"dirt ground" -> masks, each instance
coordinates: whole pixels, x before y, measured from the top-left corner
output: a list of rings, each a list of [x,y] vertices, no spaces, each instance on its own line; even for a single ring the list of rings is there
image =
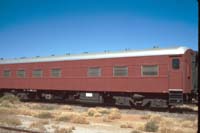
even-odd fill
[[[158,111],[141,110],[133,109],[120,109],[113,107],[85,107],[78,105],[74,105],[42,103],[21,102],[9,101],[5,100],[0,102],[0,125],[20,128],[47,133],[111,133],[139,133],[148,132],[171,133],[197,133],[197,107],[193,105],[188,106],[185,105],[174,110],[179,110],[178,112]],[[180,110],[184,110],[185,112],[180,113]],[[0,129],[1,133],[6,131]]]

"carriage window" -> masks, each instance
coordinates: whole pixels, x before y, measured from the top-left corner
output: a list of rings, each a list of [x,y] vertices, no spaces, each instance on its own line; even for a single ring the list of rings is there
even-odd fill
[[[88,67],[88,71],[87,75],[90,77],[97,77],[101,76],[101,68],[97,67],[90,67],[89,69]]]
[[[38,78],[42,77],[43,73],[44,72],[40,69],[35,69],[37,70],[33,70],[32,75],[33,77]]]
[[[52,69],[51,72],[51,77],[61,77],[61,69]]]
[[[178,59],[173,59],[172,62],[172,68],[175,69],[179,69],[180,67],[180,60]]]
[[[143,65],[142,68],[142,75],[145,76],[157,76],[158,74],[158,65]]]
[[[11,71],[9,70],[4,70],[3,75],[5,77],[10,77],[11,75]]]
[[[22,78],[26,77],[25,76],[25,71],[23,70],[18,70],[17,73],[17,77]]]
[[[128,67],[126,66],[114,66],[113,71],[113,76],[117,76],[115,77],[120,76],[128,76]]]

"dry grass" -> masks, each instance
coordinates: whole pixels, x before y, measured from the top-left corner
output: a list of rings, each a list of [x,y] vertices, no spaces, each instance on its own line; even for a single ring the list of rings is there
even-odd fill
[[[71,120],[72,123],[83,124],[89,124],[89,122],[86,117],[79,115],[74,115]]]
[[[108,116],[104,116],[102,120],[104,122],[111,122],[113,121],[109,119]]]
[[[8,115],[13,114],[11,115],[17,114],[16,109],[12,109],[4,107],[0,107],[0,114]]]
[[[72,111],[74,109],[70,106],[68,105],[64,105],[62,106],[58,109],[68,111]]]
[[[34,105],[28,107],[31,109],[40,110],[52,110],[56,109],[56,106],[55,105],[47,104],[32,104]]]
[[[108,116],[103,118],[105,119],[103,121],[108,122],[109,120],[107,121],[107,119],[113,120],[115,119],[119,119],[121,118],[121,114],[119,110],[120,109],[115,108],[109,109],[98,107],[96,108],[89,108],[87,111],[87,115],[91,117],[95,117]]]
[[[138,130],[135,130],[131,131],[131,133],[140,133],[142,132]]]
[[[63,113],[57,116],[56,116],[55,120],[60,121],[69,122],[81,124],[89,124],[89,122],[85,116],[77,113],[71,112],[63,112]]]
[[[60,128],[57,126],[54,127],[54,132],[57,133],[72,133],[73,131],[74,129],[75,131],[75,127],[74,126],[66,128]]]
[[[19,98],[16,96],[12,94],[8,93],[6,94],[2,97],[0,99],[0,103],[7,101],[10,103],[15,104],[20,102]]]
[[[99,112],[94,108],[89,108],[87,112],[88,114],[88,116],[93,116],[97,113]]]
[[[49,123],[40,122],[42,121],[36,121],[38,122],[34,122],[30,124],[29,128],[31,129],[35,129],[41,131],[46,131],[46,128],[43,126]]]
[[[191,129],[188,128],[174,127],[173,128],[169,127],[165,126],[167,127],[161,127],[159,130],[160,133],[195,133],[198,131],[194,129],[189,128]]]
[[[151,120],[149,121],[145,124],[145,131],[150,132],[157,132],[159,127],[157,123],[157,122]]]
[[[17,109],[16,112],[17,114],[31,116],[36,116],[37,114],[37,112],[26,108],[19,108],[21,109]]]
[[[137,122],[138,123],[134,124],[134,126],[137,130],[144,131],[145,129],[145,123]]]
[[[75,113],[71,112],[64,112],[60,114],[61,115],[56,116],[55,120],[60,121],[68,122],[74,117]]]
[[[119,126],[122,128],[133,128],[133,125],[131,123],[127,122],[128,123],[124,123]]]
[[[45,111],[41,111],[43,112],[40,112],[36,115],[34,116],[42,119],[45,119],[54,118],[53,114],[51,112]]]
[[[109,114],[110,112],[110,110],[105,108],[99,107],[97,107],[96,110],[103,115],[105,114]]]
[[[108,114],[108,118],[112,120],[119,119],[121,118],[121,114],[119,110],[117,109],[111,109],[111,111],[109,115]]]
[[[97,117],[101,117],[102,116],[102,112],[101,114],[97,108],[89,108],[87,112],[88,116],[93,117],[91,116]]]
[[[10,126],[18,126],[22,124],[20,119],[19,119],[14,116],[6,116],[1,114],[0,117],[0,124]]]
[[[194,122],[187,120],[186,120],[182,122],[181,125],[182,127],[189,128],[194,128]]]

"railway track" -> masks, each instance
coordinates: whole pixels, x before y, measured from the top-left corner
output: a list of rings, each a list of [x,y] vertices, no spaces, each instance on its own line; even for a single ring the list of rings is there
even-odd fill
[[[14,127],[4,126],[0,125],[0,132],[3,133],[11,133],[9,132],[18,133],[43,133],[41,132],[30,130],[25,129]]]

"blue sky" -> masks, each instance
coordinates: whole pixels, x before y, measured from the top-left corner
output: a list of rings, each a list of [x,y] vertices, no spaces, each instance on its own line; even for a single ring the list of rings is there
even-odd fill
[[[67,53],[97,52],[101,52],[105,50],[115,51],[124,50],[125,48],[134,49],[146,49],[151,48],[156,45],[162,48],[180,46],[186,46],[196,50],[198,49],[198,37],[197,0],[0,0],[0,57],[7,58],[41,56],[47,56],[52,54],[59,55]]]

